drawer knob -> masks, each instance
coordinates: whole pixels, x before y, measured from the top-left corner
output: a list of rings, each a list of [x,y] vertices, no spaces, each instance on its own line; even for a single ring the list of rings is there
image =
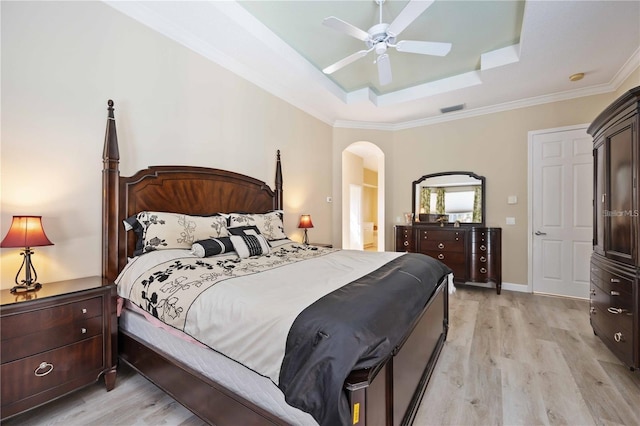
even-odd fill
[[[624,340],[623,336],[621,332],[616,332],[614,335],[614,340],[619,343],[619,342],[623,342]]]
[[[445,245],[443,243],[439,243],[438,246],[439,249],[444,249]]]
[[[85,328],[81,328],[81,332],[82,334],[86,334],[87,333],[87,329]]]
[[[486,246],[484,245],[482,245],[479,247],[481,251],[486,251]]]
[[[620,280],[616,278],[611,278],[610,281],[612,283],[620,283]]]
[[[439,254],[437,255],[439,256],[437,256],[439,260],[443,260],[445,257],[445,255],[441,253]]]
[[[610,293],[611,296],[618,296],[621,294],[617,291],[611,290]]]
[[[483,267],[481,269],[480,267],[480,272],[484,274],[485,273],[487,272],[487,269]]]
[[[35,376],[40,377],[46,376],[47,375],[52,372],[54,368],[52,364],[46,362],[42,362],[35,370],[34,372]]]
[[[409,242],[408,241],[404,241],[403,245],[406,247],[409,246]]]
[[[82,308],[82,313],[85,314],[87,313],[87,309],[86,308]]]
[[[486,258],[483,256],[481,256],[479,260],[482,262],[486,262]]]
[[[624,312],[624,310],[620,308],[612,307],[610,307],[607,309],[609,313],[614,314],[620,314]]]

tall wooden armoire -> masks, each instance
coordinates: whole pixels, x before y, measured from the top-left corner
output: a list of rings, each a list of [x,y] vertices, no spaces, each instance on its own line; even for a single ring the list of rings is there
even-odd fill
[[[608,107],[594,120],[588,130],[594,139],[594,198],[593,251],[591,259],[590,319],[594,331],[619,359],[632,369],[640,368],[640,323],[639,319],[640,299],[639,281],[640,269],[640,151],[639,128],[640,86],[627,92]]]

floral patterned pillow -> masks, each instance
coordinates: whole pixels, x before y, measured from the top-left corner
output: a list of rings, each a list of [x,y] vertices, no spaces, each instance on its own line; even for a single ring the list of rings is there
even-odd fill
[[[230,213],[228,216],[230,227],[243,226],[256,226],[262,235],[269,241],[280,240],[288,238],[284,231],[284,227],[282,217],[282,211],[273,211],[267,213],[259,214]]]
[[[207,239],[230,236],[227,230],[227,221],[225,217],[220,215],[206,216],[193,216],[176,213],[143,211],[125,220],[124,225],[126,230],[133,230],[137,236],[136,250],[133,255],[138,255],[155,250],[170,249],[191,249],[194,242]]]

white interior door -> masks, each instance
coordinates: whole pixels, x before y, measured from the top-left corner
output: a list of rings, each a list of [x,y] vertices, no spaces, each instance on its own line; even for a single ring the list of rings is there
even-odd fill
[[[533,292],[545,293],[582,298],[589,298],[589,262],[592,249],[592,222],[593,174],[592,139],[586,132],[585,128],[534,133],[531,138],[532,172],[532,275]]]

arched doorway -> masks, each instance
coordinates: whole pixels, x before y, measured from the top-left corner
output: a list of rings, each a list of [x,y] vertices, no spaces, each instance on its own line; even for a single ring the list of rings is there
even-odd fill
[[[384,251],[385,247],[384,222],[385,199],[384,188],[385,177],[384,164],[384,152],[372,142],[360,141],[351,144],[342,151],[342,248],[349,249]]]

